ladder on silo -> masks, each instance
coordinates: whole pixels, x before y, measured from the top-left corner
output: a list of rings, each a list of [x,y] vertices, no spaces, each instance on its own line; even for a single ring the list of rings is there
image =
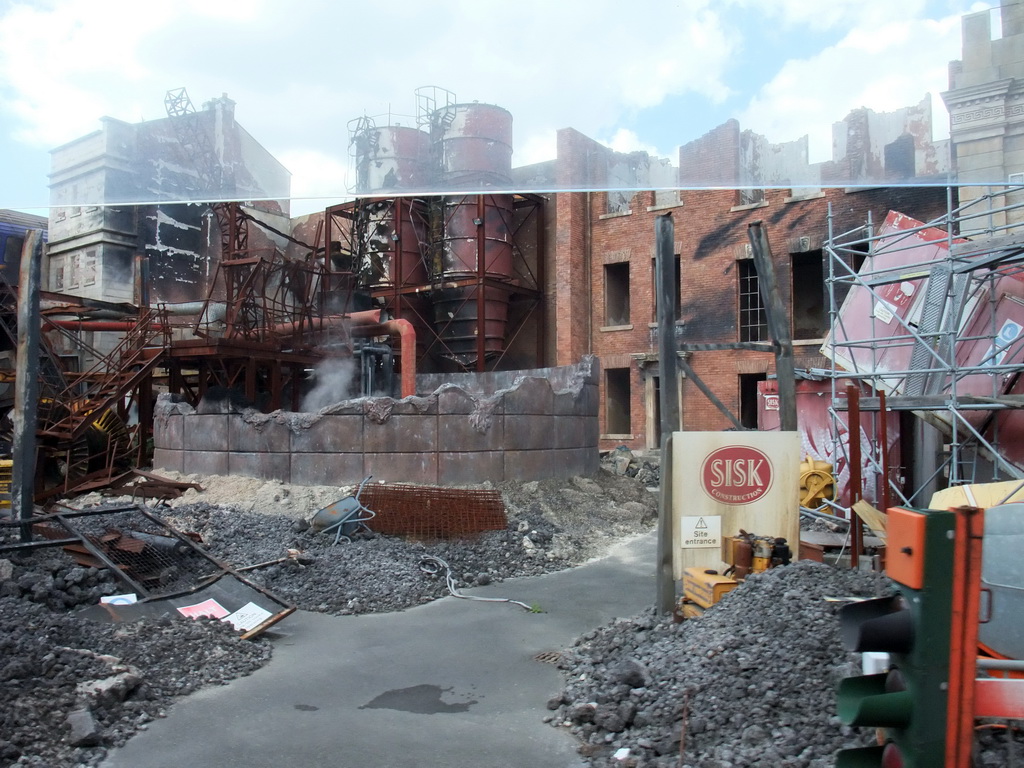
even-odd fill
[[[449,127],[455,119],[456,94],[448,90],[437,86],[424,86],[416,89],[417,109],[417,127],[422,130],[427,128],[433,133],[436,129]]]

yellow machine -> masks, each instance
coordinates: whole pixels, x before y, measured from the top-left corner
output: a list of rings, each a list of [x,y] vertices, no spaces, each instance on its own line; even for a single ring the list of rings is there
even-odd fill
[[[827,462],[813,459],[809,454],[800,465],[800,478],[799,501],[800,506],[810,509],[826,511],[831,511],[830,506],[824,502],[835,499],[836,485],[833,473],[833,465]]]

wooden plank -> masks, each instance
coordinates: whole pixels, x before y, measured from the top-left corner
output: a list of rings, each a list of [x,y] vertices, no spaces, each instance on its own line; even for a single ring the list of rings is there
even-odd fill
[[[944,489],[934,493],[929,502],[928,508],[942,510],[963,506],[975,506],[983,508],[987,508],[1005,503],[1024,501],[1024,489],[1020,480],[1012,480],[1000,482],[975,484],[956,486]]]
[[[863,522],[874,532],[876,536],[884,541],[886,539],[887,521],[887,514],[873,507],[868,501],[861,499],[852,506]]]

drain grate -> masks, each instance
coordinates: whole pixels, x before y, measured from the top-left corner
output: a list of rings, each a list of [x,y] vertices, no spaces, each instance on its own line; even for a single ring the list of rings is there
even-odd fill
[[[534,658],[534,660],[544,663],[556,665],[562,660],[563,656],[561,652],[555,651],[545,651],[537,654]]]

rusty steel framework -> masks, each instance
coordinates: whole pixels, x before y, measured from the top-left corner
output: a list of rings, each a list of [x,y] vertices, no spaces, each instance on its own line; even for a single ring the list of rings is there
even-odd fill
[[[101,324],[125,332],[119,344],[106,355],[88,346],[76,331],[89,326],[89,317],[98,310],[108,311],[127,307],[57,294],[44,293],[50,307],[43,312],[37,367],[39,386],[36,433],[37,451],[37,476],[35,498],[41,501],[58,495],[106,484],[109,480],[143,460],[151,423],[151,378],[169,342],[169,328],[166,315],[162,310],[146,310],[119,322]],[[17,289],[0,278],[0,327],[8,345],[17,345]],[[96,362],[85,371],[68,370],[56,353],[48,333],[70,341],[72,347],[83,351]],[[3,441],[12,440],[12,424],[8,416],[2,425]],[[75,315],[77,320],[57,319]]]
[[[861,471],[880,477],[879,501],[884,507],[891,503],[926,506],[937,483],[953,485],[994,480],[1023,480],[1020,414],[1024,414],[1024,332],[1009,339],[1006,322],[1016,327],[1020,311],[1000,302],[1023,305],[1024,290],[1007,290],[1004,280],[1021,281],[1024,276],[1024,202],[1008,202],[1020,198],[1021,188],[993,189],[964,204],[954,205],[953,190],[948,190],[947,214],[935,220],[898,231],[880,232],[871,221],[849,232],[833,232],[831,212],[826,247],[831,324],[832,366],[823,373],[832,380],[832,423],[837,452],[851,469],[850,485],[857,493],[866,483]],[[898,468],[890,466],[886,420],[878,414],[903,412],[936,429],[941,438],[932,456],[918,451],[913,460],[928,469],[916,479],[901,477]],[[865,292],[874,311],[857,327],[840,313],[840,298],[854,288]],[[898,266],[884,266],[870,257],[879,252],[890,256],[922,249],[922,241],[937,245],[926,260],[912,259]],[[907,286],[918,302],[904,314],[889,312],[892,286]],[[839,415],[847,411],[851,430],[860,429],[861,440],[845,440],[846,427]],[[855,364],[843,367],[834,363],[840,355]],[[858,271],[852,265],[867,254],[868,258]]]
[[[502,214],[502,224],[509,233],[512,255],[512,274],[505,280],[489,273],[488,246],[482,226],[476,234],[474,274],[445,275],[442,252],[444,235],[450,218],[464,205],[476,210],[477,221],[484,221],[488,195],[424,198],[368,197],[328,208],[325,214],[325,239],[332,264],[352,271],[358,287],[394,317],[410,321],[417,331],[417,366],[425,369],[427,362],[443,360],[465,370],[499,370],[509,347],[534,320],[536,333],[535,356],[539,365],[544,358],[544,314],[542,310],[545,260],[544,235],[544,200],[535,194],[514,195],[511,211]],[[488,348],[489,332],[486,304],[498,295],[509,302],[509,318],[500,352]],[[475,353],[460,356],[453,348],[445,333],[466,307],[474,321]],[[436,320],[430,304],[440,293],[461,290],[458,301],[450,308],[449,320]]]

